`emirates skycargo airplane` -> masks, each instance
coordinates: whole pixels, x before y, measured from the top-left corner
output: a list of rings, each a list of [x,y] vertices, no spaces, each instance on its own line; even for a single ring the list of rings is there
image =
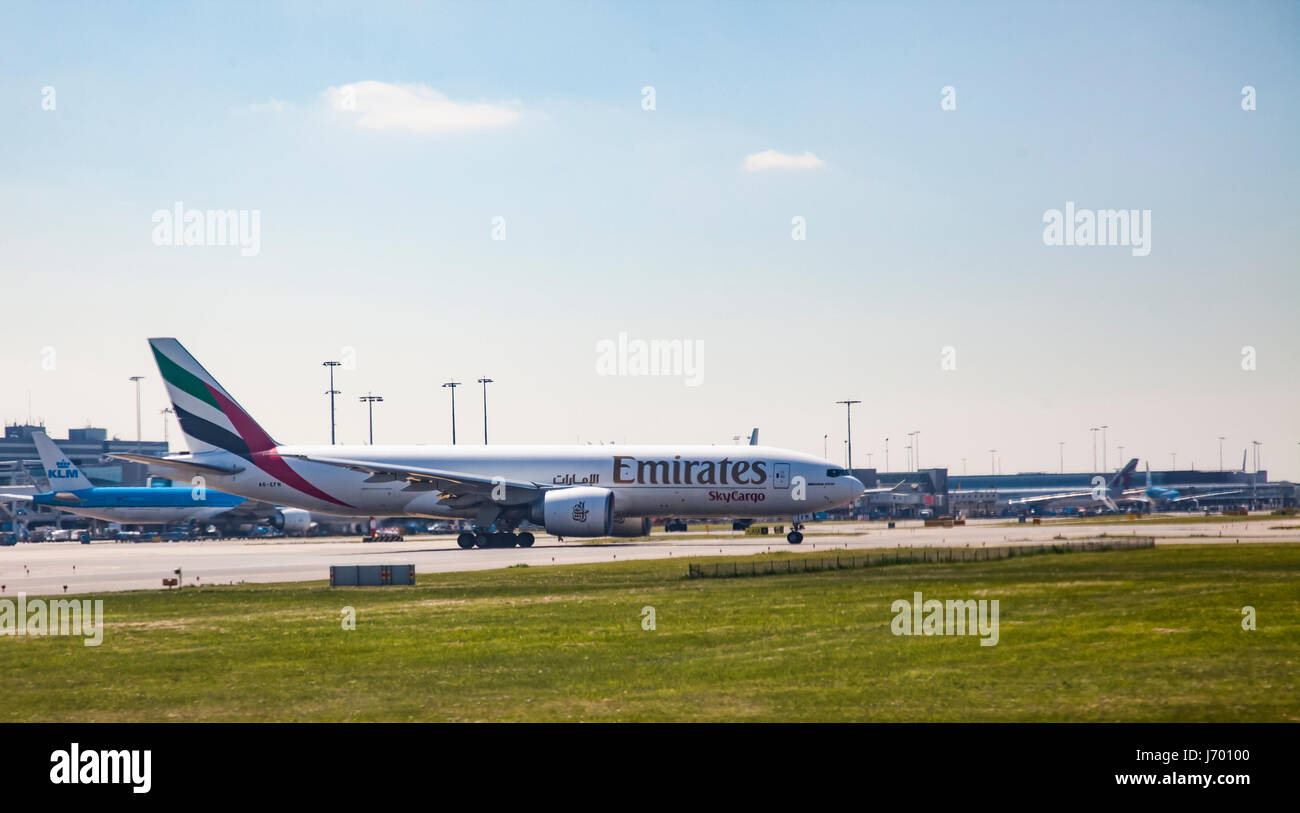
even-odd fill
[[[865,487],[845,469],[810,455],[763,446],[449,446],[427,445],[375,446],[297,446],[277,444],[175,338],[148,340],[191,452],[162,458],[124,453],[110,456],[148,464],[152,471],[177,479],[195,481],[222,492],[326,514],[470,519],[476,531],[458,536],[461,548],[532,546],[533,534],[515,531],[527,520],[550,533],[570,537],[639,536],[649,533],[651,517],[793,517],[849,504]],[[800,526],[795,522],[787,540],[794,545],[803,541]]]

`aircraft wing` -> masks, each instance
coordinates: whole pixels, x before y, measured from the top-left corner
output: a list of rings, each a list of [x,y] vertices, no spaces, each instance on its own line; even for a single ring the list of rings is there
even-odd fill
[[[860,494],[888,493],[897,491],[907,485],[907,481],[900,481],[897,485],[865,489]]]
[[[1123,492],[1119,498],[1119,502],[1124,503],[1137,503],[1148,504],[1152,503],[1152,499],[1143,488],[1133,488]]]
[[[505,504],[530,501],[549,487],[533,482],[450,471],[347,458],[322,457],[305,455],[281,455],[286,458],[340,467],[372,475],[368,482],[388,482],[405,479],[410,490],[435,489],[442,493],[441,502],[455,501],[463,503],[480,502],[491,495],[492,490],[505,486],[505,497],[494,501]]]
[[[1187,501],[1191,501],[1218,496],[1225,496],[1243,493],[1242,489],[1231,490],[1205,493],[1182,496],[1169,501],[1175,503]]]
[[[1009,505],[1031,505],[1067,499],[1093,497],[1094,491],[1080,491],[1078,492],[1067,492],[1012,499],[1007,501]]]

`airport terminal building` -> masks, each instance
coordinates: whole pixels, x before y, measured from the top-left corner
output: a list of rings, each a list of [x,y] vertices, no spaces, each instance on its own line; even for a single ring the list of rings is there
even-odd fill
[[[129,441],[107,437],[107,429],[92,427],[69,429],[67,439],[52,438],[56,445],[97,486],[147,486],[147,467],[142,464],[108,460],[105,456],[112,453],[135,453],[157,456],[167,455],[168,446],[164,441]],[[32,476],[43,485],[40,473],[40,463],[32,433],[46,430],[43,425],[18,424],[6,424],[0,444],[0,485],[32,485]]]

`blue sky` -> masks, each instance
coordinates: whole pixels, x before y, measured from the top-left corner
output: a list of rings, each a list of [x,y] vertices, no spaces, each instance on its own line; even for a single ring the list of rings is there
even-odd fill
[[[145,373],[146,435],[157,437],[164,397],[143,338],[175,334],[280,441],[328,440],[322,360],[354,347],[358,367],[340,374],[340,440],[362,442],[365,420],[356,396],[371,389],[387,397],[376,417],[379,441],[446,441],[446,380],[491,376],[494,441],[724,442],[758,424],[766,442],[814,452],[844,439],[840,397],[864,400],[855,417],[855,464],[882,463],[883,438],[921,429],[921,463],[983,472],[995,447],[1006,470],[1055,470],[1060,439],[1070,468],[1091,468],[1090,426],[1109,424],[1110,453],[1214,467],[1221,434],[1230,460],[1255,439],[1273,476],[1300,477],[1297,216],[1300,7],[1290,3],[1014,4],[214,4],[16,4],[0,37],[2,276],[7,307],[0,361],[0,417],[42,417],[56,432],[88,421],[134,436],[134,394],[125,377]],[[329,90],[366,82],[412,87],[518,115],[512,124],[433,133],[365,126],[331,106]],[[249,258],[226,246],[154,246],[150,215],[175,203],[261,211],[261,252]],[[1151,209],[1152,254],[1135,258],[1126,247],[1045,247],[1042,214],[1068,201],[1087,209]],[[594,344],[619,335],[704,342],[704,382],[595,375]],[[819,168],[746,172],[745,157],[768,150],[820,158]],[[479,434],[478,395],[462,389],[461,433]],[[1241,110],[1242,86],[1256,87],[1257,110]],[[940,110],[942,87],[956,88],[957,110]],[[807,240],[790,239],[794,215],[806,218]],[[941,347],[955,348],[957,369],[940,369]],[[489,239],[495,216],[506,218],[507,240]],[[1242,347],[1256,348],[1257,369],[1241,370]],[[655,87],[656,110],[642,110],[642,87]],[[45,86],[56,89],[56,110],[40,107]],[[890,463],[899,468],[904,440],[893,440]]]

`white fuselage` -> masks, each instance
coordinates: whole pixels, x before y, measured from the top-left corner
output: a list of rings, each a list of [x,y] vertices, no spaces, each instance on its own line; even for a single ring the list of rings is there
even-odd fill
[[[253,462],[228,452],[210,452],[176,459],[244,469],[233,475],[207,475],[206,487],[262,501],[336,515],[405,515],[442,518],[472,518],[475,510],[451,508],[439,501],[443,495],[428,487],[317,462],[294,459],[293,455],[370,461],[394,466],[452,472],[535,484],[546,490],[572,486],[594,486],[613,490],[616,517],[714,516],[743,517],[798,515],[848,504],[864,490],[862,484],[831,463],[806,454],[762,446],[295,446],[281,445],[273,451],[304,481],[338,502],[332,502],[287,483]]]

